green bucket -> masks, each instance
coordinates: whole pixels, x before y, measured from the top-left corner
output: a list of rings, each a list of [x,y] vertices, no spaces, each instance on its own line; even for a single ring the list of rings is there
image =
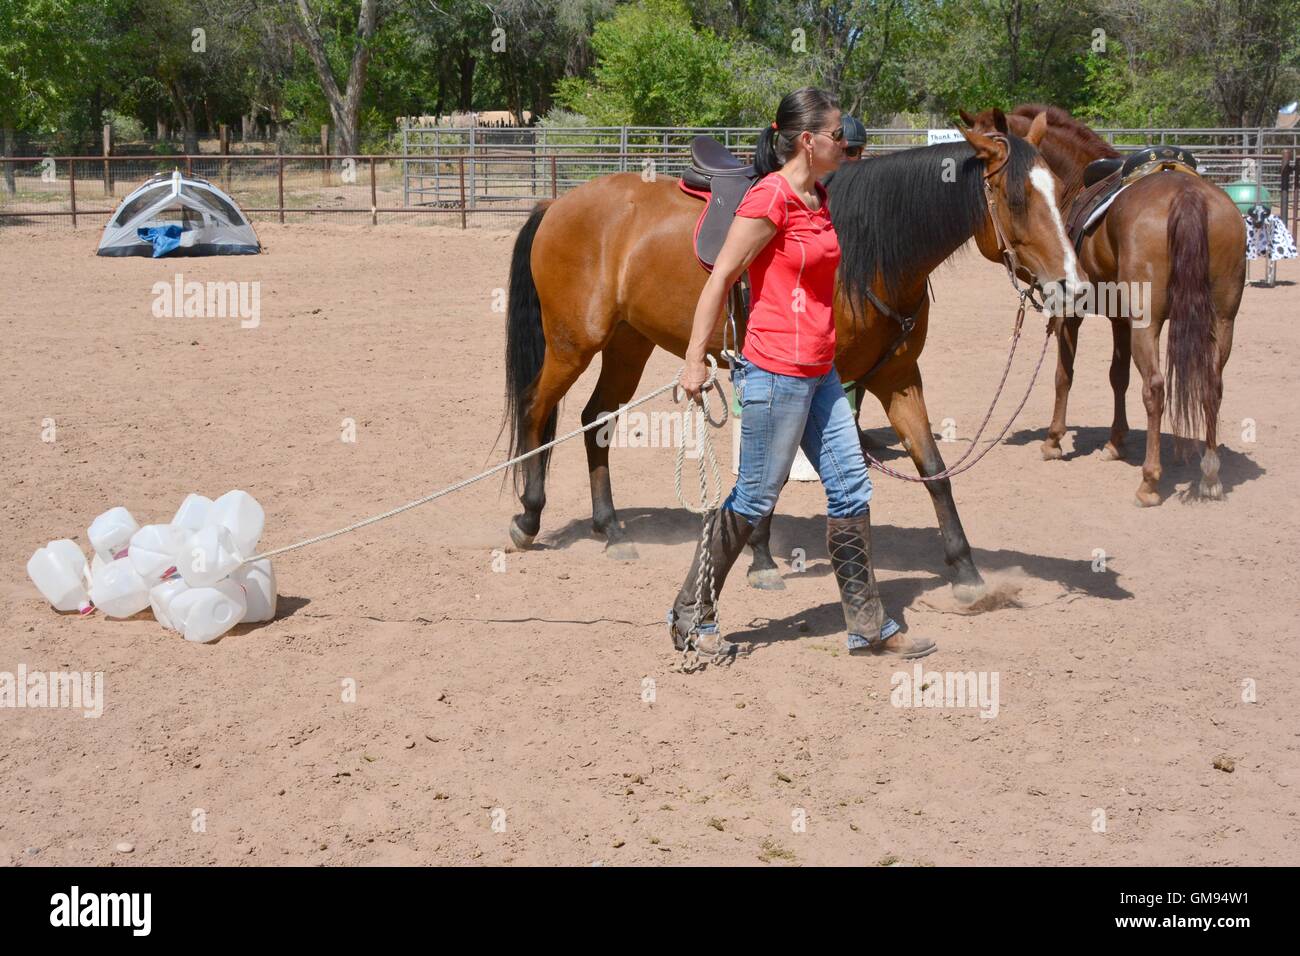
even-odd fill
[[[1271,197],[1267,189],[1252,181],[1243,179],[1229,184],[1223,187],[1243,215],[1248,213],[1253,206],[1260,202],[1271,209]]]

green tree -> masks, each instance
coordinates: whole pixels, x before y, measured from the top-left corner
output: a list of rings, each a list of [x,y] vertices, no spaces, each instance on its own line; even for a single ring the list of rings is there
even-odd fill
[[[614,17],[597,25],[591,40],[597,62],[591,78],[563,78],[556,87],[556,101],[604,125],[711,125],[726,122],[736,97],[727,63],[731,52],[729,44],[708,29],[696,30],[682,0],[645,0],[621,8]]]
[[[85,50],[77,41],[77,26],[88,4],[77,0],[0,0],[0,141],[0,154],[7,158],[14,155],[17,130],[41,126],[56,117],[65,106],[77,84],[76,80],[84,64]],[[5,162],[3,179],[9,194],[15,193],[14,164]]]

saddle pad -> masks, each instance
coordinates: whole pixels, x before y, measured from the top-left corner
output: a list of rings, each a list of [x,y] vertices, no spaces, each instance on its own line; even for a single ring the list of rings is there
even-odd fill
[[[1102,217],[1109,207],[1122,192],[1128,188],[1128,184],[1123,185],[1100,204],[1087,218],[1082,227],[1082,232],[1085,233]]]
[[[693,188],[684,181],[679,181],[679,188],[685,193],[704,202],[704,206],[693,229],[692,246],[696,253],[697,260],[706,271],[712,272],[712,263],[706,261],[699,255],[699,233],[710,210],[711,193]]]

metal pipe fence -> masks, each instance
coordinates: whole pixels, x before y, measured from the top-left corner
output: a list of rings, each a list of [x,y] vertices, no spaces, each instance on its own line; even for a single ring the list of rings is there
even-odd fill
[[[151,176],[177,169],[213,182],[233,197],[252,221],[289,223],[320,219],[358,223],[413,222],[459,226],[515,224],[539,199],[554,198],[598,176],[618,172],[679,176],[690,160],[690,141],[698,134],[713,135],[744,159],[751,157],[756,129],[633,127],[537,128],[409,128],[403,131],[403,154],[364,156],[237,154],[231,155],[0,157],[0,227],[65,225],[102,228],[126,193]],[[1185,146],[1197,153],[1204,175],[1221,184],[1245,178],[1264,186],[1295,232],[1300,210],[1295,198],[1300,189],[1300,130],[1102,130],[1096,131],[1122,151],[1160,143]],[[868,156],[925,145],[928,131],[909,129],[869,129]]]

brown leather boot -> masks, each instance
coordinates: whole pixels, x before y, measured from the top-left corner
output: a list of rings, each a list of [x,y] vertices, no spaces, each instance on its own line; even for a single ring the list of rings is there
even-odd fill
[[[860,516],[844,518],[827,517],[827,547],[840,591],[848,638],[849,653],[855,655],[890,656],[908,659],[923,657],[937,650],[935,643],[926,639],[911,639],[898,632],[897,625],[884,614],[871,561],[870,511]]]
[[[681,589],[667,618],[674,647],[678,650],[693,649],[706,656],[721,656],[735,653],[736,645],[722,638],[718,627],[716,601],[720,594],[727,575],[752,533],[753,527],[745,517],[729,509],[721,508],[713,512],[709,538],[697,544],[694,558]],[[698,596],[701,562],[707,557],[711,566],[711,578],[714,603],[709,603],[708,595]]]

